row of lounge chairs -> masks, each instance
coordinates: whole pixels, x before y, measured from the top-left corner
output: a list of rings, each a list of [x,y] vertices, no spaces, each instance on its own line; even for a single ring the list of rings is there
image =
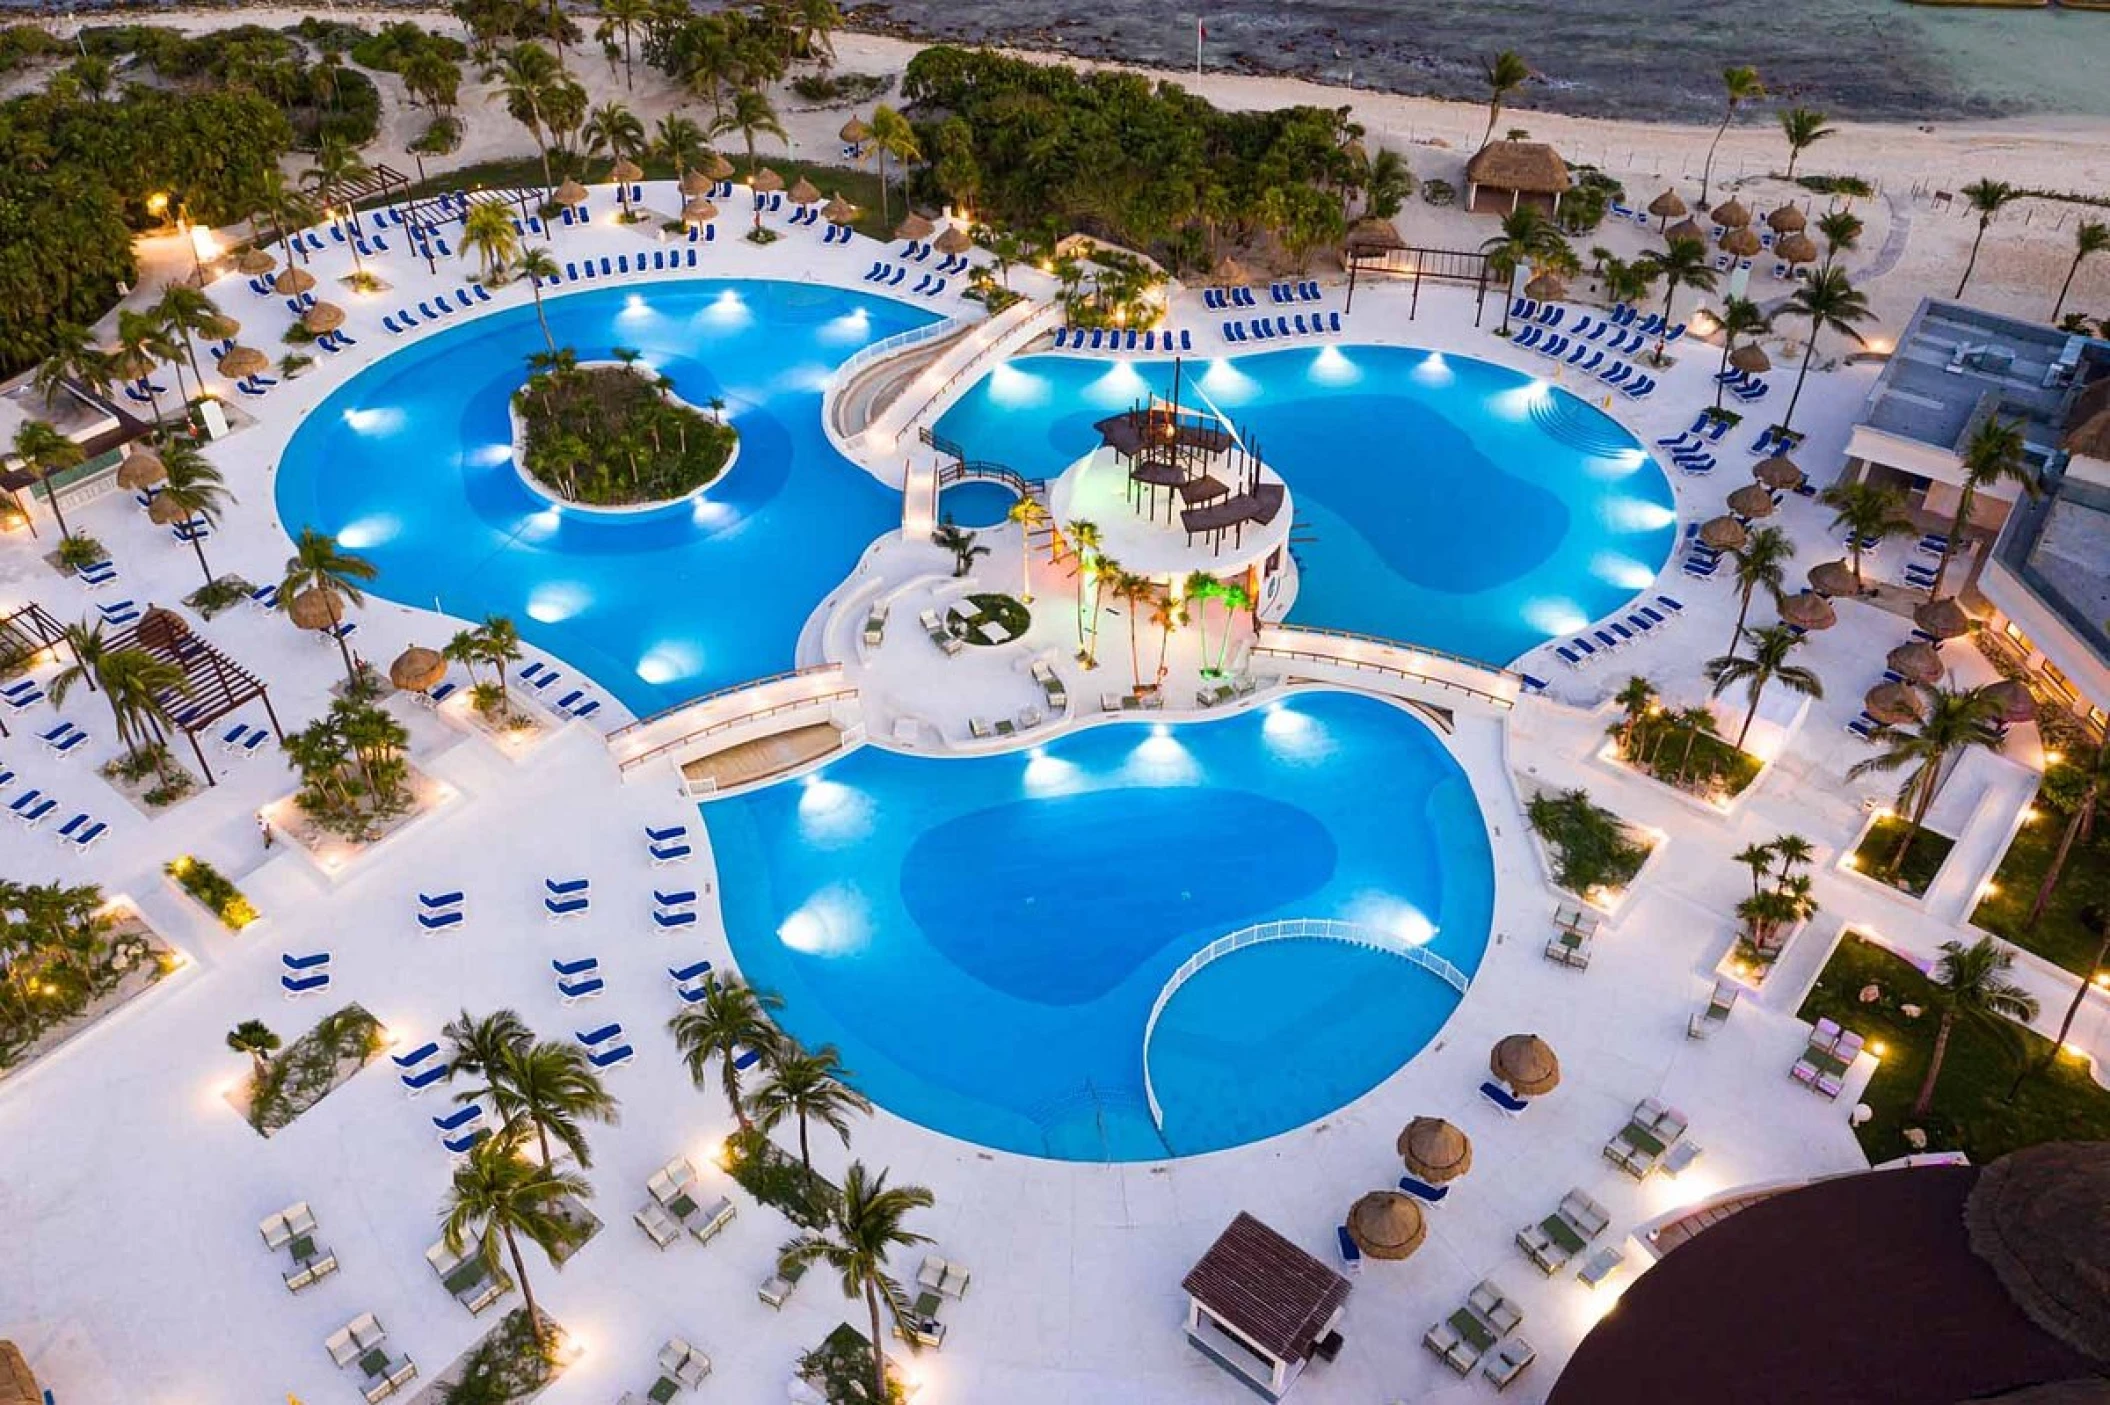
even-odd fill
[[[1537,1222],[1519,1229],[1514,1236],[1515,1243],[1542,1273],[1549,1277],[1555,1276],[1604,1233],[1610,1224],[1610,1212],[1578,1187],[1568,1192],[1554,1212]]]
[[[1687,1028],[1688,1039],[1704,1040],[1710,1037],[1717,1027],[1725,1024],[1741,993],[1741,986],[1717,977],[1706,1008],[1689,1016]]]
[[[1689,1123],[1683,1114],[1650,1097],[1638,1103],[1624,1126],[1603,1146],[1602,1156],[1637,1181],[1644,1180],[1659,1167],[1674,1177],[1701,1153],[1699,1147],[1683,1140]]]
[[[606,1070],[628,1064],[634,1057],[634,1049],[627,1041],[620,1022],[611,1022],[591,1030],[574,1032],[576,1040],[585,1051],[589,1062],[598,1070]]]
[[[1805,1051],[1790,1071],[1792,1080],[1829,1099],[1837,1099],[1843,1091],[1844,1078],[1854,1062],[1864,1050],[1865,1042],[1858,1033],[1843,1030],[1835,1021],[1823,1017],[1817,1022]]]
[[[1273,340],[1295,336],[1309,337],[1340,334],[1342,330],[1339,311],[1328,312],[1324,318],[1316,310],[1311,313],[1309,324],[1304,315],[1263,317],[1244,322],[1234,320],[1222,324],[1222,334],[1227,341],[1238,343]]]
[[[480,1101],[472,1101],[461,1105],[451,1112],[430,1118],[438,1139],[445,1150],[456,1159],[465,1157],[490,1134],[485,1122],[485,1110]]]
[[[894,256],[902,261],[920,264],[927,262],[935,250],[931,241],[906,240],[903,248]],[[970,260],[965,253],[945,256],[935,268],[938,273],[963,273],[970,267]]]
[[[87,744],[91,739],[90,734],[69,720],[64,719],[36,735],[37,739],[56,756],[63,759]],[[12,710],[19,710],[43,698],[42,691],[36,691],[25,701],[15,696],[3,699]]]
[[[561,717],[583,720],[591,717],[600,710],[600,702],[581,687],[566,691],[553,700],[545,699],[545,704]],[[516,676],[539,700],[564,678],[562,672],[544,663],[533,661],[523,666]]]
[[[32,786],[7,804],[7,812],[31,831],[40,828],[58,808],[58,801]],[[95,845],[107,832],[107,825],[84,812],[77,812],[54,832],[56,839],[74,851],[84,853]],[[11,782],[16,773],[0,765],[0,784]]]
[[[1256,296],[1249,287],[1233,286],[1228,287],[1210,286],[1202,289],[1204,306],[1212,310],[1230,310],[1236,308],[1253,308],[1259,305]]]
[[[407,1355],[391,1352],[386,1345],[387,1333],[374,1314],[368,1311],[326,1337],[324,1345],[333,1363],[340,1368],[356,1368],[362,1380],[361,1391],[370,1405],[396,1393],[418,1376],[417,1366]]]
[[[898,288],[912,270],[907,264],[895,264],[882,260],[875,260],[871,268],[863,277],[863,281],[887,290]],[[951,280],[938,271],[923,270],[917,284],[906,290],[909,294],[935,298],[946,290]]]
[[[516,1286],[505,1271],[486,1262],[473,1242],[464,1244],[459,1250],[451,1249],[443,1238],[424,1251],[426,1260],[445,1290],[474,1316],[478,1316],[502,1300]]]
[[[1769,383],[1761,377],[1741,369],[1733,369],[1716,374],[1714,378],[1723,388],[1740,400],[1749,403],[1763,399],[1770,389]]]
[[[1236,700],[1252,696],[1260,685],[1258,679],[1248,675],[1233,679],[1226,679],[1198,689],[1196,695],[1197,705],[1205,709],[1217,707]]]
[[[1659,383],[1651,376],[1625,361],[1613,360],[1609,366],[1605,364],[1608,352],[1616,358],[1621,349],[1590,347],[1587,342],[1574,341],[1559,333],[1542,333],[1540,327],[1525,328],[1514,340],[1514,345],[1563,362],[1583,374],[1590,375],[1634,400],[1646,399],[1655,392]]]
[[[1672,624],[1683,612],[1683,603],[1665,594],[1658,594],[1654,603],[1640,605],[1622,621],[1611,621],[1565,643],[1553,645],[1555,655],[1571,668],[1581,668],[1603,655],[1615,652]]]
[[[1040,708],[1036,706],[1028,706],[1020,711],[1015,719],[999,718],[993,723],[978,715],[970,718],[970,734],[974,739],[1008,738],[1034,729],[1042,725],[1046,719]]]
[[[1170,329],[1142,331],[1096,328],[1071,328],[1057,327],[1054,336],[1054,345],[1057,350],[1118,352],[1123,351],[1166,352],[1193,350],[1191,332],[1187,329]]]
[[[455,305],[450,307],[447,293],[437,294],[416,304],[417,315],[413,315],[407,305],[382,318],[384,328],[393,334],[401,334],[425,321],[440,321],[457,313],[473,310],[477,304],[493,302],[492,294],[480,283],[473,282],[456,289],[452,295]]]

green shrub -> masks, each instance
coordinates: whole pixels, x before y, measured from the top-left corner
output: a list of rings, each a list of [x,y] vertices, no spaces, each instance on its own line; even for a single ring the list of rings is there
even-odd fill
[[[285,1127],[328,1094],[340,1081],[341,1066],[347,1062],[367,1063],[386,1045],[380,1022],[355,1002],[324,1017],[316,1026],[269,1060],[251,1080],[248,1119],[255,1129],[266,1136]]]
[[[1534,796],[1526,809],[1530,825],[1552,854],[1557,882],[1571,893],[1582,894],[1593,888],[1622,889],[1634,879],[1650,850],[1632,840],[1618,816],[1592,802],[1585,790],[1578,789]]]
[[[57,551],[60,564],[68,570],[75,570],[107,559],[107,550],[97,538],[81,533],[75,533],[62,539]]]
[[[806,102],[832,104],[859,104],[881,98],[893,88],[894,76],[889,74],[842,73],[838,74],[805,74],[794,80],[791,85],[795,94]]]
[[[238,932],[258,919],[259,914],[237,887],[208,862],[185,854],[171,861],[164,869],[184,891],[214,914],[229,930]]]
[[[836,1326],[818,1347],[800,1356],[798,1363],[799,1376],[820,1391],[830,1405],[872,1405],[872,1347],[863,1333],[846,1323]],[[892,1360],[888,1362],[887,1405],[904,1405],[908,1393]]]
[[[435,33],[419,24],[403,21],[392,21],[382,25],[379,32],[369,35],[357,30],[359,37],[348,45],[338,46],[347,48],[352,61],[367,69],[400,73],[407,62],[418,55],[428,52],[458,64],[468,56],[467,46],[454,37]]]
[[[220,576],[184,597],[184,603],[199,613],[203,618],[210,619],[248,599],[252,588],[249,582],[236,575]]]
[[[1861,177],[1850,175],[1805,174],[1796,177],[1795,184],[1816,193],[1835,195],[1850,198],[1870,198],[1876,193],[1872,183]]]
[[[1455,203],[1457,196],[1456,186],[1450,182],[1439,178],[1423,181],[1421,193],[1424,202],[1433,207],[1448,207]]]
[[[409,151],[424,155],[443,155],[453,152],[460,145],[462,129],[460,120],[450,116],[441,116],[433,119],[424,133],[409,144]]]
[[[726,1142],[725,1163],[728,1173],[756,1199],[775,1208],[801,1228],[816,1229],[828,1224],[840,1192],[834,1185],[774,1145],[762,1132],[753,1129],[733,1134]]]

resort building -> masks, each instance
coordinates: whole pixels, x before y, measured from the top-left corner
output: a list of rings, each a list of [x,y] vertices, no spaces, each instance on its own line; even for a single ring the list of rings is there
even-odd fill
[[[1182,1281],[1190,1298],[1185,1329],[1191,1344],[1268,1400],[1282,1400],[1314,1355],[1329,1359],[1342,1345],[1335,1327],[1343,1314],[1350,1287],[1347,1279],[1248,1213],[1241,1211]]]
[[[1550,144],[1512,140],[1488,143],[1467,162],[1465,172],[1468,185],[1466,209],[1474,213],[1507,214],[1527,204],[1551,216],[1558,213],[1562,198],[1572,184],[1566,162]]]
[[[88,501],[113,485],[114,472],[128,446],[148,436],[151,426],[107,400],[68,381],[45,396],[26,375],[0,389],[0,530],[26,523],[35,532],[37,518],[52,519],[51,495],[58,492],[62,505]],[[44,475],[9,451],[23,425],[43,423],[81,448],[80,464]]]

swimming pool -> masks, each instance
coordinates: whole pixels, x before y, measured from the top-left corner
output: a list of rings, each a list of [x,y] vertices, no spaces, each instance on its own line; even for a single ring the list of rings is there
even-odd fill
[[[1140,1160],[1210,1151],[1286,1131],[1339,1108],[1389,1076],[1434,1036],[1458,1000],[1450,985],[1394,954],[1326,940],[1291,940],[1239,950],[1204,968],[1168,1002],[1151,1043],[1150,1075],[1165,1116],[1160,1136],[1143,1091],[1143,1035],[1152,1005],[1176,967],[1215,938],[1270,919],[1327,916],[1407,938],[1471,974],[1487,943],[1493,892],[1491,849],[1468,778],[1421,721],[1385,701],[1317,692],[1221,720],[1173,728],[1123,723],[1072,734],[1023,754],[935,760],[864,748],[803,780],[705,805],[731,947],[746,980],[785,997],[779,1021],[806,1045],[835,1044],[858,1087],[894,1114],[986,1146],[1068,1160]]]
[[[1288,481],[1296,514],[1291,546],[1302,569],[1291,622],[1381,635],[1501,664],[1606,614],[1652,582],[1674,545],[1676,518],[1671,485],[1636,440],[1609,416],[1565,391],[1489,362],[1405,348],[1330,345],[1188,364],[1184,402],[1216,406],[1250,434],[1260,453]],[[941,417],[936,432],[961,444],[969,458],[998,461],[1031,478],[1052,477],[1097,444],[1093,421],[1171,388],[1172,364],[1038,356],[999,365]]]
[[[277,507],[289,532],[311,524],[377,565],[376,595],[473,619],[509,614],[532,644],[567,660],[641,716],[714,689],[789,669],[804,621],[874,539],[900,524],[900,496],[836,453],[822,429],[822,390],[832,369],[863,345],[934,320],[934,314],[877,297],[822,286],[755,280],[692,280],[554,296],[545,303],[555,341],[591,361],[634,347],[694,406],[721,399],[742,440],[734,467],[698,500],[624,516],[560,510],[522,483],[510,462],[508,400],[527,374],[525,356],[545,346],[530,305],[491,314],[398,349],[330,395],[294,435],[277,473]]]

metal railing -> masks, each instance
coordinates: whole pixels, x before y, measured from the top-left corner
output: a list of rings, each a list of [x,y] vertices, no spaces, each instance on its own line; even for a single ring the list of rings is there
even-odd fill
[[[1150,1045],[1163,1010],[1180,988],[1207,966],[1234,952],[1265,943],[1289,940],[1332,940],[1379,951],[1396,956],[1431,973],[1463,996],[1469,988],[1469,978],[1450,961],[1394,933],[1352,922],[1326,918],[1293,918],[1255,924],[1216,939],[1181,963],[1161,989],[1152,1006],[1142,1039],[1143,1080],[1146,1099],[1153,1122],[1162,1135],[1163,1116],[1150,1071]]]
[[[1469,673],[1522,689],[1522,675],[1469,657],[1370,634],[1306,626],[1275,626],[1256,640],[1248,656],[1304,660],[1393,676],[1474,697],[1504,708],[1514,707],[1516,694],[1495,691],[1402,662],[1354,656],[1346,652],[1299,645],[1306,640],[1365,645],[1398,654],[1447,663]]]
[[[974,325],[970,320],[961,318],[946,318],[874,342],[860,349],[840,363],[835,372],[837,384],[846,384],[866,367],[903,349],[955,334]]]
[[[1044,480],[1030,479],[1006,465],[990,461],[963,461],[941,467],[936,475],[939,488],[963,481],[993,481],[1005,484],[1022,497],[1033,495],[1044,486]]]
[[[1028,310],[1009,326],[996,330],[990,340],[955,370],[916,410],[902,421],[903,428],[918,424],[931,408],[968,376],[978,373],[986,358],[1004,354],[1003,347],[1023,327],[1031,329],[1025,340],[1039,333],[1032,325],[1045,318],[1050,318],[1058,311],[1051,305],[1034,305],[1028,300],[1013,306]],[[1007,309],[983,325],[993,329],[1013,310]]]

